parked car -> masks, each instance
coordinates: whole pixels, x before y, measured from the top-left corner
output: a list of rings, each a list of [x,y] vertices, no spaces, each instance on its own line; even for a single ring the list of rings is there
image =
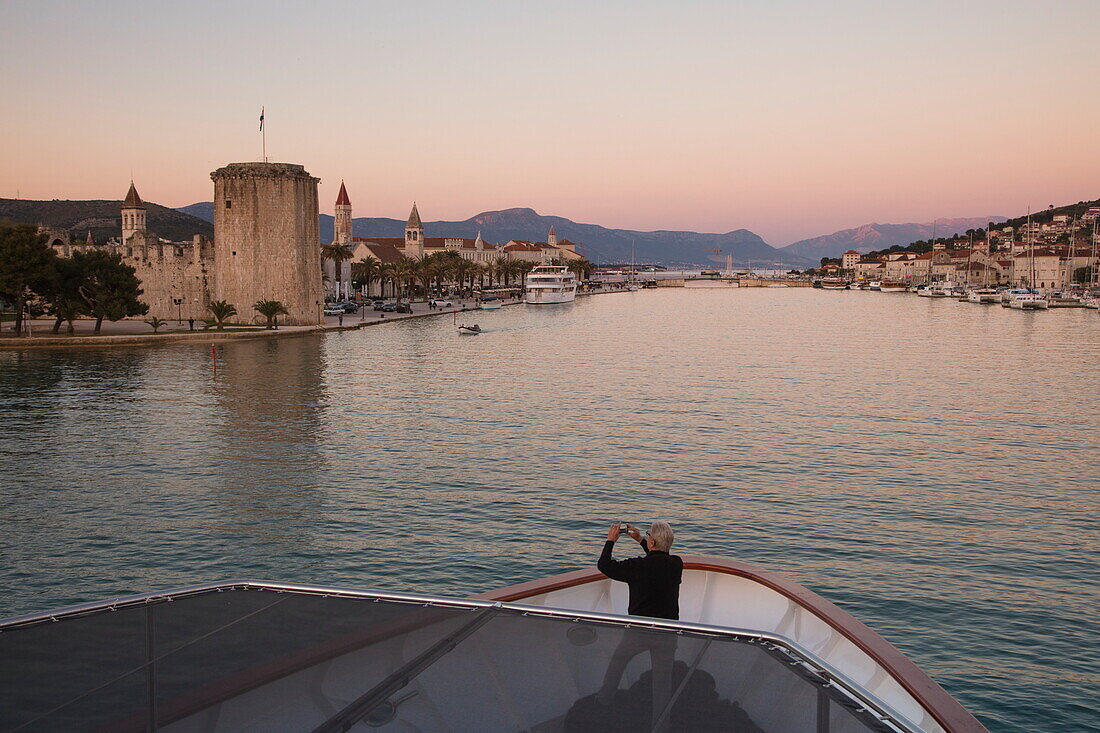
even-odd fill
[[[372,307],[374,311],[383,311],[386,304],[385,300],[376,300],[372,302]]]
[[[454,303],[452,300],[439,298],[434,300],[430,301],[430,305],[435,308],[447,308],[454,307]]]
[[[402,302],[397,304],[395,310],[399,313],[413,313],[411,303],[406,302]]]
[[[380,310],[384,312],[393,312],[397,311],[397,305],[394,303],[384,303]]]
[[[357,303],[350,301],[340,302],[342,303],[335,304],[343,308],[345,313],[354,313],[358,311],[359,307]]]
[[[323,311],[325,315],[343,315],[345,312],[344,308],[339,304],[326,304]]]

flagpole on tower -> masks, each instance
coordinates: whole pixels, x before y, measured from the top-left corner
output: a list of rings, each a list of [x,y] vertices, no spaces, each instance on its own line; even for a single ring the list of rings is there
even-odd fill
[[[264,123],[264,108],[262,105],[261,114],[259,118],[259,129],[261,133],[262,143],[262,157],[264,163],[268,162],[266,154],[266,133]]]

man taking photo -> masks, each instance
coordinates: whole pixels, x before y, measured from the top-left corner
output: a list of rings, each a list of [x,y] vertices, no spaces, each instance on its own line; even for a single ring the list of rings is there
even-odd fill
[[[598,569],[610,579],[627,583],[629,588],[628,614],[669,619],[679,619],[678,598],[683,569],[682,558],[669,552],[674,539],[673,531],[667,522],[657,520],[643,536],[638,529],[626,524],[626,533],[642,546],[645,555],[624,560],[615,560],[612,555],[615,542],[619,539],[622,530],[618,522],[611,525],[602,553],[597,564]]]

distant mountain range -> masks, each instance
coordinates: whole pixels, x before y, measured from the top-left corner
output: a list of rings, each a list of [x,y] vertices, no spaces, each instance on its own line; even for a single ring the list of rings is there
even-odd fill
[[[733,255],[736,262],[743,264],[751,260],[756,264],[784,262],[793,265],[806,265],[802,258],[781,254],[753,232],[743,229],[717,234],[682,231],[642,231],[606,228],[598,225],[578,223],[563,217],[541,215],[530,208],[513,208],[500,211],[483,212],[462,221],[424,221],[425,236],[475,237],[479,231],[487,242],[504,242],[510,240],[544,241],[551,225],[559,236],[579,244],[579,251],[593,262],[630,262],[633,240],[636,262],[669,265],[713,265],[716,259],[705,250],[721,249]],[[403,237],[406,219],[368,218],[353,219],[354,235],[362,237]],[[181,212],[212,220],[213,203],[201,202],[180,208]],[[333,217],[323,213],[320,218],[320,240],[327,243],[333,239]]]
[[[822,257],[835,258],[850,249],[862,252],[884,249],[896,245],[904,246],[919,240],[927,240],[933,236],[933,228],[937,237],[948,237],[965,232],[970,229],[985,228],[990,222],[999,223],[1006,221],[1005,217],[992,216],[971,218],[943,218],[926,223],[886,224],[872,223],[796,242],[780,249],[780,253],[786,253],[818,263]]]
[[[68,228],[82,240],[88,230],[99,243],[111,237],[119,237],[121,227],[120,200],[52,200],[42,201],[18,199],[0,199],[0,219],[7,219],[18,222]],[[187,240],[197,233],[213,239],[213,226],[210,219],[190,215],[186,212],[147,202],[147,224],[150,230],[163,237],[173,240]]]
[[[835,257],[849,249],[864,252],[931,238],[933,223],[883,224],[873,223],[798,242],[776,249],[752,232],[743,228],[724,233],[701,233],[685,231],[645,231],[606,228],[598,225],[578,223],[564,217],[544,216],[529,208],[515,208],[484,212],[462,221],[425,221],[426,235],[474,237],[479,231],[487,242],[503,242],[511,239],[544,241],[551,225],[560,237],[579,243],[579,250],[594,262],[630,262],[633,241],[636,261],[641,264],[709,266],[722,262],[726,253],[732,254],[736,264],[779,265],[801,268],[817,264],[822,257]],[[90,201],[0,199],[0,219],[68,228],[80,237],[90,229],[98,242],[119,235],[121,201],[96,200]],[[200,202],[174,210],[146,201],[149,228],[158,235],[174,240],[190,239],[195,233],[213,238],[213,202]],[[365,237],[402,237],[405,219],[369,218],[354,219],[354,235]],[[1007,220],[1003,217],[937,219],[936,234],[944,237]],[[333,216],[322,213],[319,224],[321,242],[330,242],[333,236]],[[706,250],[723,249],[717,257]]]

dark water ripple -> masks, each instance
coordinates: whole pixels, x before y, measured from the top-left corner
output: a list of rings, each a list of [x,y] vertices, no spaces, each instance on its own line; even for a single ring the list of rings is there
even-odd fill
[[[739,557],[782,572],[848,609],[906,652],[995,731],[1064,731],[1100,727],[1100,575],[1097,534],[1100,451],[1100,318],[1092,311],[1026,313],[894,295],[785,290],[678,291],[595,297],[561,309],[513,308],[478,315],[486,335],[459,339],[445,317],[350,333],[218,346],[220,371],[213,379],[208,346],[0,353],[1,615],[235,576],[462,595],[591,564],[609,520],[666,517],[676,526],[681,552]]]

